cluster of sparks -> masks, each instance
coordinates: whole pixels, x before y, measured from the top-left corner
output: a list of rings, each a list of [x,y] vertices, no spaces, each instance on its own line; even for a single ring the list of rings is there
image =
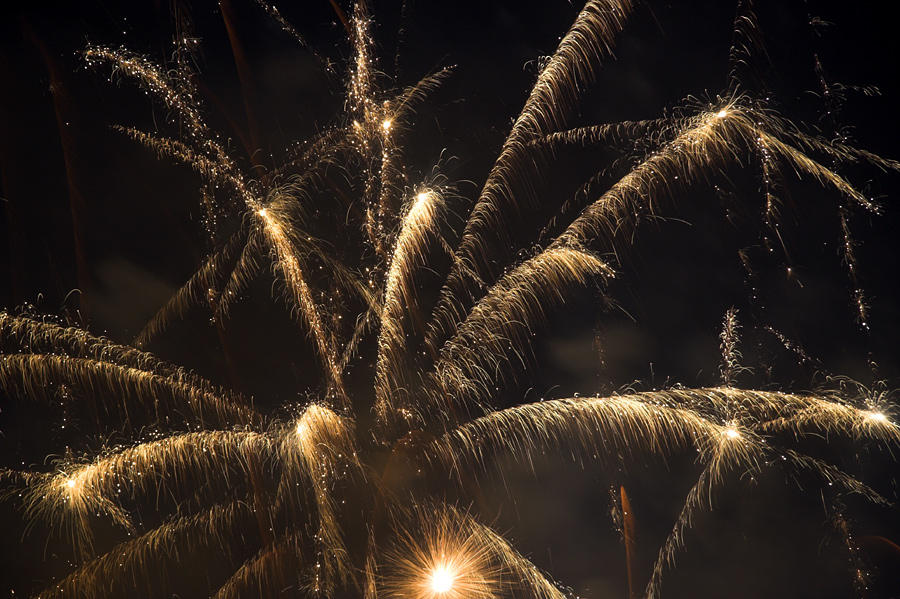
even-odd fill
[[[526,464],[549,452],[576,456],[615,468],[624,460],[696,451],[700,473],[661,551],[645,594],[657,597],[694,514],[712,506],[714,491],[729,474],[755,473],[776,463],[885,504],[885,497],[826,462],[790,449],[789,440],[816,433],[889,444],[900,442],[891,404],[832,394],[799,394],[739,389],[736,311],[728,312],[722,338],[722,386],[560,399],[496,410],[492,394],[530,365],[532,337],[567,299],[585,288],[602,293],[616,269],[601,256],[618,248],[639,215],[654,213],[659,201],[747,156],[756,157],[767,180],[781,167],[803,172],[865,209],[875,210],[871,200],[815,155],[896,169],[898,165],[852,148],[802,135],[750,97],[735,94],[692,115],[643,123],[566,129],[580,90],[588,83],[633,9],[629,0],[589,0],[542,70],[453,246],[444,239],[447,188],[412,183],[403,165],[402,133],[414,125],[412,109],[444,75],[443,71],[393,95],[379,87],[366,2],[357,2],[348,26],[354,50],[346,101],[346,126],[328,130],[299,147],[280,168],[263,176],[245,174],[205,123],[186,61],[173,73],[125,50],[91,47],[86,58],[137,81],[179,118],[187,135],[171,140],[124,128],[132,138],[192,166],[205,179],[204,204],[210,212],[234,208],[245,218],[130,346],[29,316],[0,314],[0,388],[14,398],[47,399],[55,385],[81,391],[66,401],[116,396],[118,403],[95,402],[116,428],[135,435],[143,424],[178,421],[181,432],[115,449],[89,459],[65,459],[51,472],[2,472],[24,499],[26,516],[65,530],[83,560],[68,576],[50,585],[40,597],[101,597],[157,576],[167,561],[185,552],[214,551],[235,568],[209,595],[221,598],[290,587],[322,598],[352,592],[370,599],[493,599],[516,596],[561,599],[566,595],[507,541],[464,509],[418,495],[419,483],[404,491],[387,484],[392,471],[409,470],[418,478],[467,484],[470,476],[506,459]],[[248,400],[156,358],[141,349],[194,306],[207,306],[219,322],[267,263],[275,275],[285,301],[316,354],[324,383],[315,400],[287,420],[263,414]],[[563,145],[598,144],[609,136],[655,129],[656,147],[599,194],[590,181],[579,193],[592,196],[548,243],[500,269],[488,250],[530,205],[534,164]],[[336,164],[359,173],[360,214],[353,226],[364,233],[370,261],[358,268],[339,263],[311,233],[305,206],[324,170]],[[375,470],[357,428],[347,369],[367,334],[375,336],[373,446],[394,448],[384,473]],[[449,258],[447,278],[431,311],[417,302],[419,278],[435,250]],[[99,522],[119,528],[131,538],[111,547],[98,543],[92,531]],[[169,516],[147,528],[136,507],[154,502]],[[767,183],[765,219],[776,219],[776,206]],[[346,538],[363,513],[363,543]],[[346,315],[323,299],[341,293]],[[853,247],[843,217],[848,254]]]

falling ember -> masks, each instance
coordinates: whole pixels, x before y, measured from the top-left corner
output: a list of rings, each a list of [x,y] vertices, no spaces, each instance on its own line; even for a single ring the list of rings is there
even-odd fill
[[[622,523],[622,534],[625,547],[627,576],[629,593],[629,599],[636,599],[635,568],[635,520],[630,501],[624,486],[620,485],[620,495]]]

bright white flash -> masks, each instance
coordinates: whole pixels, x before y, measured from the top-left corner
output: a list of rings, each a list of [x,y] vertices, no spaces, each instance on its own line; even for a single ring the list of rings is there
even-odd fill
[[[432,574],[431,581],[432,589],[437,593],[444,593],[450,590],[452,586],[454,578],[450,572],[448,571],[446,567],[438,567]]]

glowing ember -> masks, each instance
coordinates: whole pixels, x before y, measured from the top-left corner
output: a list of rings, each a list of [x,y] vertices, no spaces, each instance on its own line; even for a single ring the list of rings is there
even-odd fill
[[[441,566],[436,568],[431,577],[431,585],[433,590],[437,593],[445,593],[451,589],[455,577],[451,573],[445,566]]]

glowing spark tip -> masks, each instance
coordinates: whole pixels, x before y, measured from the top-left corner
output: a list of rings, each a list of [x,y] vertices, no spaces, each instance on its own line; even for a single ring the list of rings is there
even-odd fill
[[[880,412],[871,412],[868,414],[868,418],[875,421],[882,422],[886,421],[886,417],[884,413]]]
[[[439,593],[444,593],[450,590],[453,584],[454,576],[450,573],[446,567],[441,566],[441,567],[436,568],[431,577],[431,585],[434,592]]]

